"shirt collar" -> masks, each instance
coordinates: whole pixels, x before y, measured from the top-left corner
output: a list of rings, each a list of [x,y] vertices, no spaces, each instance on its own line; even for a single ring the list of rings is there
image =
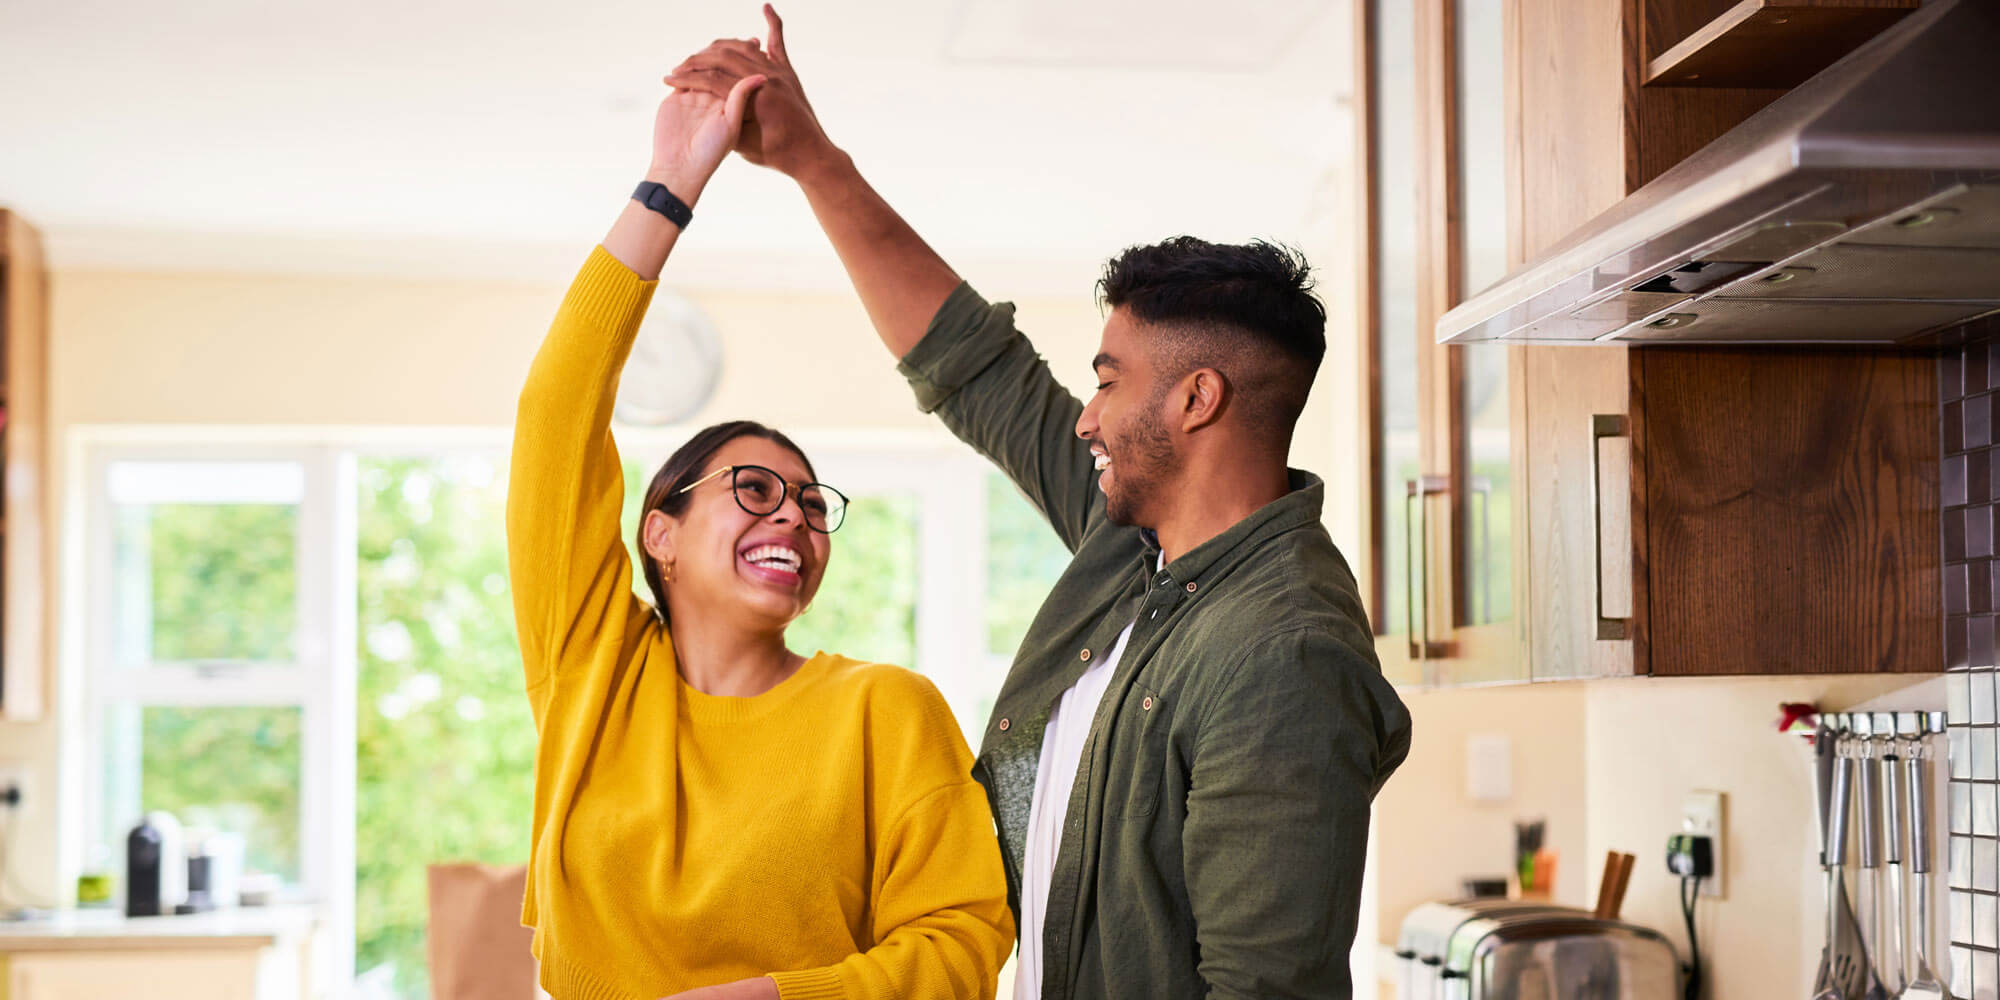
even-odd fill
[[[1164,570],[1177,582],[1195,581],[1211,569],[1228,554],[1254,547],[1267,539],[1318,521],[1323,508],[1324,484],[1320,478],[1304,470],[1288,469],[1289,492],[1265,505],[1219,534],[1165,565]],[[1144,562],[1150,574],[1162,555],[1156,532],[1141,528],[1141,537],[1146,547]]]

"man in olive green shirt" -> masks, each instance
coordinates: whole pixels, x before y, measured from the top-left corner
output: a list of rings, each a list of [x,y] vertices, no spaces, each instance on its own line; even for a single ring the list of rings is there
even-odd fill
[[[925,409],[1001,467],[1036,505],[1074,556],[1023,640],[986,730],[974,770],[993,804],[1022,942],[1016,998],[1347,997],[1372,798],[1408,752],[1410,717],[1380,672],[1351,573],[1319,521],[1324,484],[1285,465],[1293,430],[1324,351],[1324,315],[1297,254],[1264,244],[1220,246],[1186,238],[1130,249],[1109,263],[1100,292],[1111,309],[1094,364],[1100,387],[1087,406],[1063,389],[1012,321],[1012,306],[984,301],[890,209],[821,130],[791,68],[776,15],[766,6],[770,42],[719,40],[667,77],[673,86],[725,94],[741,78],[762,77],[738,152],[797,180],[843,262],[873,323]]]

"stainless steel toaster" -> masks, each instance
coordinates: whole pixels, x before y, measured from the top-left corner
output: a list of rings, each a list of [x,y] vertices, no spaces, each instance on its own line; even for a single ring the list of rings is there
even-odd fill
[[[1421,905],[1404,920],[1398,942],[1398,1000],[1679,1000],[1682,994],[1681,968],[1673,945],[1654,930],[1595,917],[1589,911],[1529,902],[1502,900],[1469,900]]]

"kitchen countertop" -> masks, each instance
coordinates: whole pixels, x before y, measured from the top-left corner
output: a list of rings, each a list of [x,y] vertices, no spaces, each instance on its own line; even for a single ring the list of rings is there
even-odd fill
[[[236,908],[197,914],[153,917],[127,917],[119,910],[66,910],[22,920],[0,921],[0,954],[26,952],[124,950],[256,949],[302,938],[312,932],[320,919],[316,907],[289,903],[281,906]]]

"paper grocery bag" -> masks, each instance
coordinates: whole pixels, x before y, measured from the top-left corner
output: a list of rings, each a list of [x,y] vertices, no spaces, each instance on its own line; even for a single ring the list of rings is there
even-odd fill
[[[537,987],[537,965],[531,951],[532,931],[520,925],[526,875],[526,866],[501,866],[465,863],[429,865],[427,948],[432,1000],[532,1000],[543,995]]]

